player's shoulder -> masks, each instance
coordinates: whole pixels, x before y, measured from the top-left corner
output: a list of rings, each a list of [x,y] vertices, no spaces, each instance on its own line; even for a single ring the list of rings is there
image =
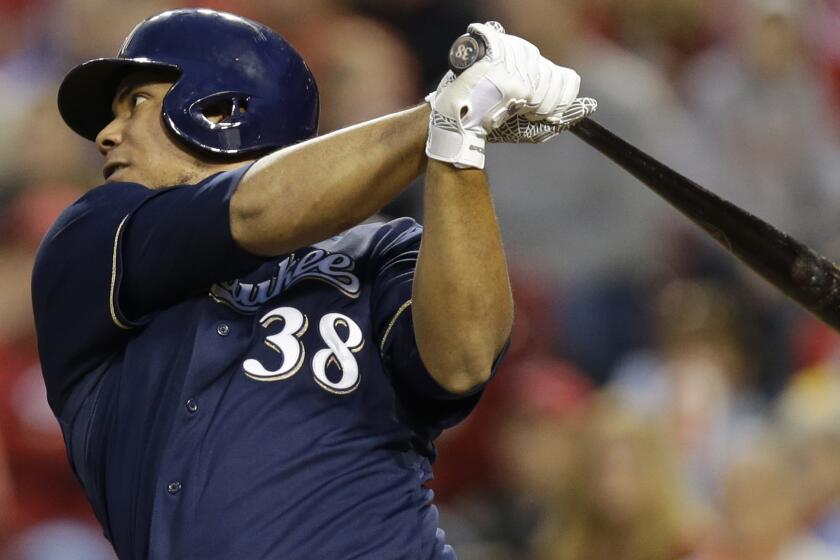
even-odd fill
[[[149,195],[150,189],[135,183],[108,183],[89,190],[63,211],[49,229],[42,241],[35,262],[35,273],[44,268],[44,263],[51,261],[67,252],[73,253],[90,244],[96,239],[107,236],[112,238],[117,226],[133,208]]]
[[[422,226],[410,217],[402,217],[388,221],[384,219],[374,220],[356,226],[339,235],[318,244],[315,246],[329,252],[342,253],[359,258],[365,256],[373,257],[398,250],[408,250],[418,247],[423,230]]]
[[[104,203],[111,205],[116,201],[131,199],[137,199],[150,193],[152,190],[138,183],[124,182],[111,182],[99,185],[92,188],[79,197],[70,208],[77,206],[93,206]]]
[[[93,220],[100,218],[105,221],[112,216],[119,215],[121,220],[125,215],[126,211],[148,196],[151,190],[141,185],[134,183],[118,183],[114,182],[101,185],[89,190],[63,211],[53,224],[44,239],[44,244],[49,242],[72,226],[76,224],[81,220]]]

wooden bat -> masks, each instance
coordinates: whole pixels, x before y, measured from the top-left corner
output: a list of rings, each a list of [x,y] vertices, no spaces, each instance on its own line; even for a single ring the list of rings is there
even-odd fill
[[[834,329],[840,331],[840,269],[832,262],[798,241],[732,203],[719,197],[620,138],[591,119],[585,119],[570,130],[582,140],[602,153],[635,177],[708,233],[726,249],[800,305],[810,311]]]

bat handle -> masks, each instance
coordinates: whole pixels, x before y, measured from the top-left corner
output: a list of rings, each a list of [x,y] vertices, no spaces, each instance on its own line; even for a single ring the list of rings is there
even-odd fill
[[[450,70],[456,75],[458,75],[473,65],[479,60],[484,57],[487,51],[487,46],[483,38],[476,34],[466,33],[456,39],[453,43],[449,51],[448,61]],[[506,33],[503,27],[499,22],[492,21],[486,23],[501,33]]]

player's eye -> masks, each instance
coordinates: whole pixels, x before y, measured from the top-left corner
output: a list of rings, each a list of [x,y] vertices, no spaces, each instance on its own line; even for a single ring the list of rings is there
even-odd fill
[[[135,108],[141,104],[148,99],[148,95],[141,93],[136,93],[131,96],[131,108]]]

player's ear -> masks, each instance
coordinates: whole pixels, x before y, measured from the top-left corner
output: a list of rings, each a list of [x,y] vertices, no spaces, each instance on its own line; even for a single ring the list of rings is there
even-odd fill
[[[218,124],[224,122],[233,122],[238,117],[247,113],[247,107],[248,103],[247,99],[231,98],[226,99],[221,99],[209,104],[202,109],[201,114],[209,121],[214,124]]]

